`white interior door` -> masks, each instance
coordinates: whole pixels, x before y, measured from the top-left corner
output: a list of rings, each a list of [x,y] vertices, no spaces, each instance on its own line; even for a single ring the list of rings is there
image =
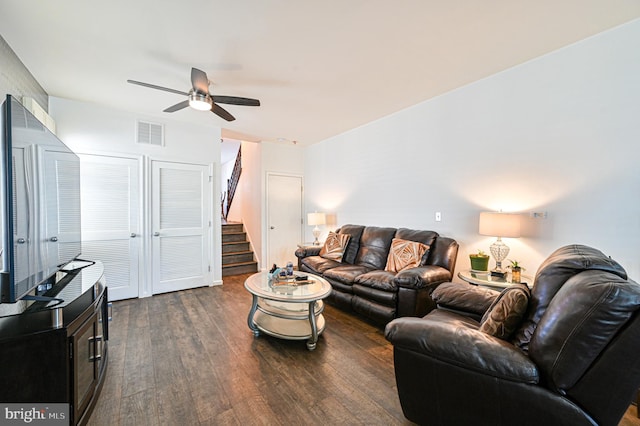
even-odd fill
[[[51,151],[44,151],[43,155],[44,159],[44,199],[47,204],[45,229],[42,235],[46,244],[46,260],[48,268],[53,268],[65,261],[71,259],[80,254],[81,224],[77,222],[78,213],[81,203],[80,181],[77,177],[80,173],[80,166],[74,153]]]
[[[81,155],[82,241],[82,258],[88,260],[99,260],[104,264],[109,300],[118,300],[139,297],[139,268],[142,245],[140,218],[140,198],[139,163],[138,159],[93,155]]]
[[[35,217],[33,213],[28,207],[35,208],[33,205],[35,198],[32,191],[28,192],[26,188],[26,176],[32,168],[28,166],[29,156],[23,147],[17,148],[14,147],[12,154],[13,168],[13,208],[14,216],[8,220],[13,220],[14,265],[30,265],[37,262],[31,249],[29,230],[29,220]],[[29,277],[30,268],[14,268],[15,279],[17,283]],[[26,214],[20,215],[14,214],[17,212],[23,212]],[[32,193],[30,200],[25,194]]]
[[[268,259],[267,268],[274,264],[283,267],[289,260],[296,265],[294,253],[298,244],[302,242],[302,177],[286,175],[269,174],[267,179],[268,239]]]
[[[209,175],[207,166],[191,164],[184,164],[153,161],[152,167],[152,292],[155,294],[207,285],[211,284],[209,244],[211,224],[211,208]]]

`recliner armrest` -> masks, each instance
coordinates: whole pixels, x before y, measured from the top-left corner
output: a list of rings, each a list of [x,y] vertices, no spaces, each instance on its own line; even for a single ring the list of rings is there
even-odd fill
[[[482,332],[475,328],[463,317],[448,312],[435,310],[423,318],[402,317],[392,321],[385,327],[385,337],[396,347],[403,348],[436,359],[441,362],[501,379],[525,383],[535,384],[539,382],[539,373],[535,364],[517,348],[508,342],[499,339]]]
[[[322,248],[322,246],[307,246],[303,247],[300,247],[296,249],[295,253],[296,257],[300,258],[304,258],[306,257],[319,255],[320,252]]]
[[[477,286],[466,283],[447,282],[442,284],[435,289],[431,296],[435,303],[440,307],[452,310],[471,313],[482,317],[486,311],[500,293],[498,291]]]
[[[438,284],[451,280],[451,272],[443,267],[435,265],[426,265],[423,266],[407,269],[398,273],[394,279],[394,284],[397,286],[417,290],[432,287]]]

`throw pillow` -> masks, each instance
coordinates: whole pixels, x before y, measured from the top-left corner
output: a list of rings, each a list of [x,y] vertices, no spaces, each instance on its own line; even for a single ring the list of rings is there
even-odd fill
[[[393,272],[397,273],[403,270],[419,266],[422,258],[429,248],[429,246],[422,243],[395,238],[392,241],[391,246],[387,260],[385,271]]]
[[[484,332],[500,339],[507,340],[520,324],[527,310],[530,294],[529,288],[524,284],[513,284],[502,291],[500,294],[485,313],[480,323],[480,331]]]
[[[350,238],[350,234],[338,234],[334,232],[330,232],[319,254],[321,257],[339,262],[341,262]]]

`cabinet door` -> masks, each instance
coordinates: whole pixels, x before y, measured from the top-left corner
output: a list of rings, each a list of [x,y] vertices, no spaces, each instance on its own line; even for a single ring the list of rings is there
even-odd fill
[[[95,314],[82,325],[72,337],[73,345],[73,364],[74,368],[73,379],[74,386],[73,391],[74,418],[76,422],[81,416],[91,399],[97,382],[96,363],[96,346],[97,316]]]
[[[96,348],[95,365],[96,378],[99,380],[105,366],[108,335],[108,306],[105,301],[107,294],[101,297],[99,301],[96,305],[96,329],[97,333],[95,337],[95,342]]]

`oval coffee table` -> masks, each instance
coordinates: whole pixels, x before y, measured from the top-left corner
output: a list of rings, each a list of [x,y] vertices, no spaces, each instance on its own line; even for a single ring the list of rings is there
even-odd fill
[[[307,348],[314,351],[319,336],[325,328],[325,321],[322,314],[324,307],[323,299],[331,294],[331,285],[323,278],[310,274],[294,273],[298,275],[306,275],[311,282],[304,284],[298,284],[278,283],[269,279],[268,272],[261,272],[252,275],[246,279],[244,286],[253,296],[252,306],[248,316],[248,325],[256,337],[262,332],[273,337],[292,340],[307,340]]]

